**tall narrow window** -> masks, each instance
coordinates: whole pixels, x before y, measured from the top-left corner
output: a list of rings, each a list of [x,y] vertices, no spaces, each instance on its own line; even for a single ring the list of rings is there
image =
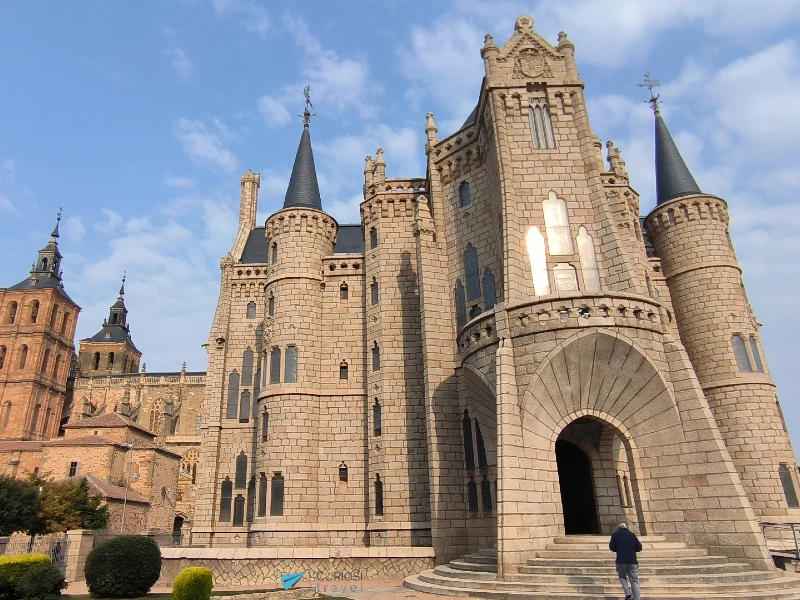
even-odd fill
[[[41,410],[41,405],[37,404],[34,408],[31,420],[30,431],[34,433],[37,432],[39,417]]]
[[[58,312],[59,308],[57,304],[53,306],[53,308],[51,314],[49,326],[52,329],[54,329],[56,324]]]
[[[370,230],[370,248],[373,249],[377,248],[378,244],[378,232],[376,227],[372,227]]]
[[[6,428],[8,427],[12,410],[12,403],[7,401],[4,408],[5,408],[3,420],[3,427]]]
[[[69,477],[73,477],[77,475],[78,469],[78,462],[76,461],[72,461],[69,468],[68,475]]]
[[[463,415],[462,422],[462,426],[464,446],[464,451],[466,467],[467,471],[473,471],[475,468],[475,461],[473,444],[472,425],[472,421],[466,409],[465,408]]]
[[[496,305],[496,293],[495,280],[494,276],[488,267],[484,271],[483,281],[484,303],[485,310],[491,310]]]
[[[526,244],[530,261],[535,295],[540,296],[550,294],[550,287],[545,250],[544,239],[537,227],[530,227],[526,236]]]
[[[473,300],[481,296],[480,283],[480,279],[477,250],[469,242],[464,252],[464,265],[466,281],[466,297],[467,301]]]
[[[70,313],[69,312],[65,312],[62,318],[61,328],[60,329],[60,333],[61,335],[65,335],[69,322],[70,317]]]
[[[248,460],[243,450],[239,454],[236,458],[235,479],[235,487],[238,489],[244,489],[247,484],[247,464]]]
[[[298,349],[294,346],[287,346],[285,356],[284,379],[284,383],[297,383],[298,367]]]
[[[246,312],[246,316],[248,319],[252,319],[256,317],[256,306],[255,302],[252,301],[247,304]]]
[[[481,482],[481,493],[482,507],[484,512],[492,512],[492,507],[491,484],[485,476]]]
[[[624,474],[623,479],[624,489],[626,497],[627,506],[632,507],[633,505],[631,492],[630,483],[628,476]]]
[[[261,437],[263,442],[266,442],[268,440],[269,424],[269,412],[263,412],[261,420]]]
[[[779,474],[788,508],[796,508],[800,507],[793,477],[788,465],[782,463],[779,467]]]
[[[278,253],[278,247],[277,242],[273,242],[272,247],[272,264],[276,264],[277,263]]]
[[[37,322],[40,305],[39,300],[34,300],[31,305],[30,318],[30,323],[35,323]]]
[[[456,316],[457,326],[460,331],[466,324],[467,320],[465,290],[460,279],[456,279],[455,296]]]
[[[535,149],[550,149],[555,148],[555,144],[549,110],[546,98],[542,97],[530,98],[529,118],[531,129],[532,142]]]
[[[343,461],[339,467],[339,481],[344,483],[348,482],[349,477],[348,474],[348,469],[345,463]]]
[[[348,365],[347,363],[343,361],[340,365],[339,369],[339,376],[340,380],[344,380],[348,379],[349,375]]]
[[[232,490],[234,486],[227,475],[225,479],[221,484],[220,506],[219,519],[220,522],[230,522],[231,518]]]
[[[375,436],[381,436],[382,430],[382,409],[381,404],[378,398],[376,398],[373,407],[373,430]]]
[[[283,516],[284,508],[284,479],[281,473],[275,473],[272,479],[271,491],[270,516]]]
[[[101,356],[99,352],[95,352],[93,358],[93,370],[99,370]]]
[[[234,501],[233,522],[233,526],[243,526],[244,524],[245,498],[240,494],[238,494]]]
[[[268,312],[269,316],[274,316],[275,312],[275,298],[274,296],[271,292],[268,301]]]
[[[753,368],[748,354],[745,341],[743,336],[739,334],[733,334],[731,341],[736,361],[740,372],[747,373],[753,372]]]
[[[479,513],[478,496],[477,485],[474,479],[474,477],[470,477],[467,488],[468,488],[468,506],[469,512],[474,513]]]
[[[28,346],[23,344],[18,352],[18,369],[21,370],[25,368],[27,360],[28,350]]]
[[[380,349],[376,341],[372,348],[372,371],[376,371],[380,370]]]
[[[481,431],[479,423],[476,418],[475,424],[475,428],[478,457],[478,465],[480,470],[484,471],[488,470],[488,464],[484,440]]]
[[[45,417],[44,422],[42,428],[42,433],[44,436],[48,436],[48,431],[52,415],[52,410],[48,407],[45,412]]]
[[[237,418],[237,414],[239,397],[239,387],[240,377],[238,372],[234,371],[229,374],[228,385],[228,392],[226,414],[226,418],[231,419]]]
[[[57,380],[59,375],[61,363],[61,357],[62,356],[58,355],[55,360],[52,375],[53,380]]]
[[[598,267],[593,239],[588,233],[585,227],[581,226],[577,238],[577,242],[585,291],[592,292],[597,291],[601,291],[601,287]],[[648,290],[650,293],[650,280],[647,276]]]
[[[376,516],[383,516],[384,514],[383,482],[382,482],[379,474],[376,474],[376,478],[374,483],[375,505],[375,512]]]
[[[340,286],[340,299],[344,300],[348,300],[349,292],[347,284],[343,282]]]
[[[242,367],[241,384],[245,386],[252,385],[253,371],[254,355],[253,350],[248,346],[243,353]]]
[[[248,422],[250,417],[250,411],[252,399],[251,398],[251,393],[249,390],[245,390],[240,395],[239,418],[239,422]]]
[[[568,213],[566,203],[563,199],[557,197],[554,191],[550,191],[548,198],[542,202],[542,206],[549,250],[550,255],[570,255],[574,253],[569,224]]]
[[[1,370],[4,366],[7,352],[7,348],[5,345],[1,345],[3,346],[0,346],[0,368]]]
[[[108,357],[107,366],[109,368],[113,368],[115,360],[115,353],[111,352]]]
[[[247,493],[247,511],[246,518],[247,522],[252,522],[255,516],[256,498],[256,479],[254,474],[250,480],[248,484]]]
[[[758,347],[756,339],[752,334],[749,338],[749,343],[751,352],[754,362],[756,370],[761,373],[765,373],[763,364]]]
[[[275,346],[271,351],[270,356],[270,384],[276,384],[280,383],[280,372],[281,350]]]
[[[458,188],[460,207],[466,207],[471,203],[469,183],[466,181],[462,181]]]
[[[46,349],[43,357],[41,367],[41,371],[42,373],[46,373],[48,368],[51,354],[50,348]]]
[[[14,324],[15,322],[18,309],[18,304],[16,301],[12,301],[9,306],[8,312],[6,320],[6,323],[10,324]]]
[[[374,276],[372,282],[370,286],[371,292],[371,303],[374,305],[378,303],[379,299],[379,284]]]
[[[620,506],[625,507],[626,505],[622,485],[622,481],[621,477],[618,473],[616,476]]]
[[[267,478],[265,474],[261,473],[259,480],[258,507],[258,516],[261,517],[266,515],[267,499]]]

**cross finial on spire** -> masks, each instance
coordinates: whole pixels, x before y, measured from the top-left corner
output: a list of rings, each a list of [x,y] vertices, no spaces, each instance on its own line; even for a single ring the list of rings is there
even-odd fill
[[[126,279],[126,270],[123,271],[122,284],[119,293],[120,298],[123,297],[125,292],[124,287]]]
[[[316,116],[316,113],[312,114],[309,109],[314,107],[310,99],[310,86],[306,86],[303,91],[305,99],[305,109],[303,115],[297,115],[304,119],[304,127],[308,128],[312,117]]]
[[[59,208],[57,215],[57,222],[54,229],[51,233],[51,237],[52,237],[54,241],[60,236],[59,231],[59,225],[62,218],[63,208],[63,203]]]
[[[653,92],[653,88],[660,87],[660,80],[650,79],[650,72],[646,70],[644,77],[644,82],[636,85],[639,87],[645,87],[649,89],[651,96],[650,100],[644,101],[650,104],[654,114],[658,114],[660,111],[660,106],[659,95],[655,95]]]

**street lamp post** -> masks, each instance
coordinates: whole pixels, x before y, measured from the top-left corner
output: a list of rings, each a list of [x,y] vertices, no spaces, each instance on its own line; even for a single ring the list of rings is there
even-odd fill
[[[124,525],[128,492],[129,484],[132,477],[131,473],[132,457],[132,452],[134,448],[132,441],[131,443],[124,443],[120,445],[129,451],[129,458],[125,486],[124,496],[119,533],[122,534],[124,530]],[[138,480],[138,473],[134,475]]]

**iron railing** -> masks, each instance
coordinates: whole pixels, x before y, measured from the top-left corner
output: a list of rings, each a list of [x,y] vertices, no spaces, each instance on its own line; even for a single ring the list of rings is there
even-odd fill
[[[769,550],[773,554],[788,555],[800,561],[800,523],[783,523],[761,522],[760,525]]]
[[[65,537],[47,535],[45,536],[37,536],[25,537],[17,536],[10,539],[5,549],[5,556],[36,553],[37,554],[44,554],[50,557],[52,564],[57,567],[66,567],[66,561],[68,542]]]

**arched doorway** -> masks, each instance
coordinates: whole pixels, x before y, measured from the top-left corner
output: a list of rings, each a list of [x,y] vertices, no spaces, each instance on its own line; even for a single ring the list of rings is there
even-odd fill
[[[184,522],[184,518],[180,515],[176,515],[174,519],[172,535],[173,537],[173,545],[182,545],[182,530]]]
[[[565,530],[565,535],[590,534],[600,534],[598,522],[591,463],[589,458],[584,451],[574,444],[565,440],[559,439],[555,443],[556,458]]]

